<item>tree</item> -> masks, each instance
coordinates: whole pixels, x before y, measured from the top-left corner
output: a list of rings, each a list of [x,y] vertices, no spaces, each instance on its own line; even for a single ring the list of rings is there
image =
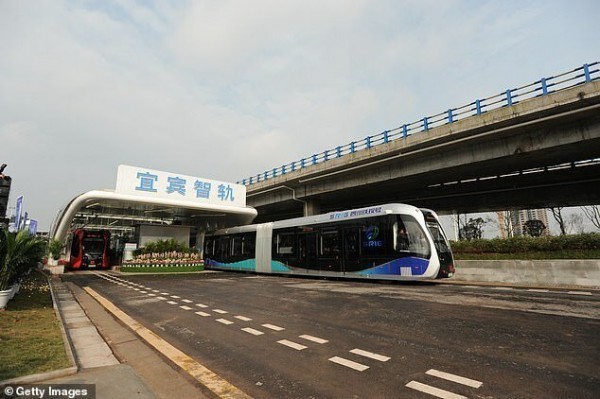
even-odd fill
[[[532,219],[534,220],[527,220],[523,225],[524,233],[533,237],[537,237],[541,236],[546,228],[546,227],[542,221],[537,219]]]
[[[40,261],[46,250],[46,244],[44,240],[30,235],[27,230],[22,230],[17,233],[11,233],[5,228],[0,229],[0,290],[5,290],[36,266],[37,262]]]
[[[584,234],[584,230],[583,215],[578,213],[576,214],[570,214],[568,218],[567,224],[569,233],[572,234]]]
[[[477,239],[481,239],[483,234],[483,225],[487,223],[487,221],[480,217],[476,218],[477,219],[469,218],[468,222],[459,230],[462,239],[470,240]]]
[[[592,206],[586,206],[581,208],[583,211],[585,215],[592,223],[597,229],[600,229],[600,206],[596,205]]]
[[[565,235],[567,234],[566,229],[566,224],[564,220],[562,215],[562,211],[563,207],[552,207],[550,209],[554,218],[558,224],[560,229],[561,235]]]

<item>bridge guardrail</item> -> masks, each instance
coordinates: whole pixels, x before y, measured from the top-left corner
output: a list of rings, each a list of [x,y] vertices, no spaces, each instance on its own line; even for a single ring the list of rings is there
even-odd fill
[[[404,139],[413,134],[426,132],[430,129],[452,123],[496,109],[517,104],[521,101],[545,95],[600,79],[600,62],[596,61],[557,75],[543,78],[524,86],[511,89],[489,97],[476,100],[468,104],[456,108],[452,108],[434,115],[425,117],[417,121],[407,124],[355,141],[313,155],[260,173],[237,182],[248,186],[313,165],[388,143],[395,140]]]

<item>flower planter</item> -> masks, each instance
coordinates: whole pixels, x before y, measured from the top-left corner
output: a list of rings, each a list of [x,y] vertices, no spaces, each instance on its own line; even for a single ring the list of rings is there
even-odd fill
[[[0,291],[0,309],[4,309],[11,298],[12,292],[13,291],[12,288],[11,289],[5,290]]]

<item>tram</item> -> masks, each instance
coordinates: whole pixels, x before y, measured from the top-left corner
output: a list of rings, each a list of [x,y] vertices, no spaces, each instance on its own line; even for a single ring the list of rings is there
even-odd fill
[[[76,269],[89,268],[108,269],[110,266],[110,232],[106,230],[92,230],[76,229],[73,233],[70,254],[70,269]]]
[[[280,274],[396,280],[418,280],[450,277],[455,273],[453,256],[448,241],[435,212],[403,204],[386,204],[376,206],[267,223],[227,228],[206,236],[204,243],[204,257],[206,267],[211,269]]]

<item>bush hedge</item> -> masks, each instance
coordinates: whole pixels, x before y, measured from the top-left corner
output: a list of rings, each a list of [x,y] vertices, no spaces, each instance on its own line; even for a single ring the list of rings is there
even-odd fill
[[[522,236],[505,239],[498,238],[492,239],[480,239],[468,241],[451,241],[451,248],[458,259],[474,259],[481,255],[488,259],[490,254],[501,254],[500,258],[505,258],[509,255],[520,255],[514,257],[531,259],[540,258],[546,259],[555,258],[598,258],[600,254],[600,233],[587,233],[578,235],[532,237],[528,236]]]

